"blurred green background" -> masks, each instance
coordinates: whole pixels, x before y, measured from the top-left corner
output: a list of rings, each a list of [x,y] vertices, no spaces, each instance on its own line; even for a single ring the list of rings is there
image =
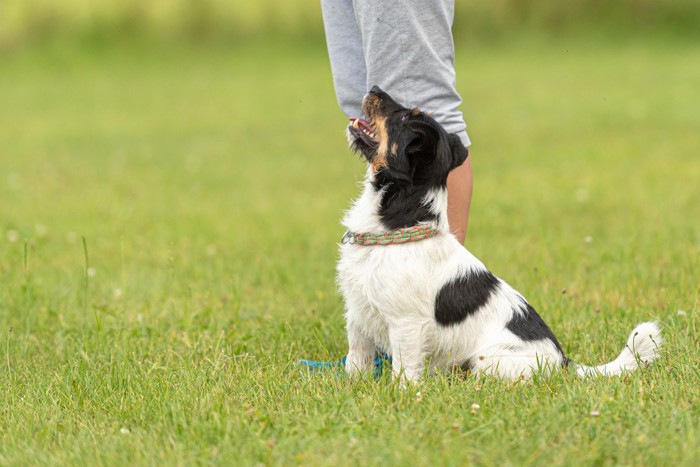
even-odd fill
[[[0,44],[6,47],[64,37],[98,40],[139,37],[158,41],[187,40],[204,41],[214,39],[241,41],[268,36],[319,37],[323,34],[318,0],[254,0],[243,1],[211,0],[153,0],[148,2],[137,0],[4,0],[0,5]],[[574,2],[527,2],[519,0],[493,0],[486,2],[456,0],[455,36],[458,40],[463,38],[492,40],[529,30],[554,36],[580,31],[589,34],[631,32],[653,34],[700,35],[700,3],[695,0],[581,0]]]

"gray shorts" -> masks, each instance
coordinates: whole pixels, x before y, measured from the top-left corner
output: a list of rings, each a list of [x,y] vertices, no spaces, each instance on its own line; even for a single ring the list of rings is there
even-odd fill
[[[417,107],[430,113],[450,133],[457,133],[467,148],[470,144],[463,116],[459,109],[461,98],[456,89],[456,77],[454,67],[454,46],[451,29],[454,16],[454,0],[321,0],[326,37],[336,94],[340,107],[347,116],[361,116],[361,99],[373,85],[377,85],[406,107]]]

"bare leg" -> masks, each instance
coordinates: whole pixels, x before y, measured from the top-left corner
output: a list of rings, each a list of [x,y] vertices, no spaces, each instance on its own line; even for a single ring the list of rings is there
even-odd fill
[[[448,221],[452,232],[460,243],[463,244],[465,240],[467,229],[469,212],[472,194],[473,180],[471,157],[468,157],[464,163],[449,174],[447,183],[448,191]]]

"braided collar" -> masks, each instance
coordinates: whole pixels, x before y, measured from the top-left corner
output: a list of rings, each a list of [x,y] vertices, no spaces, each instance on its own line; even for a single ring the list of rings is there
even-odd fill
[[[411,227],[393,230],[378,233],[366,232],[354,232],[350,230],[346,231],[341,240],[341,244],[353,244],[363,246],[372,246],[377,245],[382,246],[400,244],[417,241],[433,237],[438,234],[438,229],[430,225],[419,225]]]

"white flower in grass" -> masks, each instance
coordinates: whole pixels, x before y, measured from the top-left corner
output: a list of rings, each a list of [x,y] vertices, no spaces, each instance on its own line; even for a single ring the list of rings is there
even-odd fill
[[[122,427],[120,430],[120,433],[123,434],[130,434],[130,429],[126,427]]]
[[[87,270],[87,276],[93,278],[91,277],[95,277],[97,274],[97,270],[93,267],[89,267]]]
[[[47,235],[48,231],[49,230],[47,226],[42,224],[36,224],[35,227],[35,231],[37,236],[39,237],[43,237]]]
[[[687,314],[688,313],[684,310],[677,310],[677,314],[680,316],[686,316]]]
[[[600,415],[600,411],[598,410],[591,410],[590,413],[591,416],[598,416]]]
[[[584,242],[588,244],[592,243],[593,241],[593,237],[591,236],[587,236],[584,238]]]
[[[14,243],[18,241],[19,239],[19,232],[18,232],[14,230],[8,230],[6,233],[6,237],[9,242]]]

